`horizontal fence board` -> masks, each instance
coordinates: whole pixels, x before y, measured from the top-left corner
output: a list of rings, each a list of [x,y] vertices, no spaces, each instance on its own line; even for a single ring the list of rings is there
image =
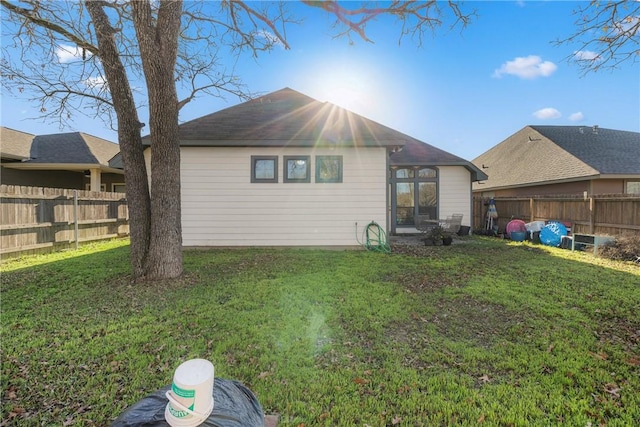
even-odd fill
[[[128,210],[127,202],[122,193],[110,193],[63,189],[0,185],[0,253],[7,254],[35,253],[44,250],[50,251],[68,248],[78,243],[124,236],[129,235]]]
[[[7,254],[11,253],[20,252],[32,251],[37,249],[48,248],[54,248],[54,242],[48,242],[46,243],[37,244],[29,245],[23,245],[19,247],[8,248],[4,248],[0,249],[0,254]]]

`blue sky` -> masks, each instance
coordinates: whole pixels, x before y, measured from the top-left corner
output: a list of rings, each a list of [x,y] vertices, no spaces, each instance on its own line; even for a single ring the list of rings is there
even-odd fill
[[[351,44],[347,38],[333,39],[332,18],[320,11],[301,5],[291,5],[304,22],[300,25],[288,27],[287,36],[291,50],[277,49],[258,58],[243,57],[236,65],[237,73],[252,91],[265,93],[289,87],[319,100],[332,102],[385,125],[466,159],[471,160],[527,125],[597,125],[601,127],[640,132],[640,64],[625,63],[621,68],[584,74],[580,68],[565,61],[580,45],[555,46],[552,41],[569,36],[575,29],[573,11],[585,3],[559,1],[521,2],[502,1],[466,3],[479,14],[464,31],[442,29],[424,38],[422,48],[407,37],[398,45],[399,25],[389,18],[370,24],[367,34],[375,43],[368,43],[353,35]],[[37,117],[33,106],[2,93],[2,125],[35,134],[61,132],[57,124],[25,119]],[[239,103],[239,99],[230,96],[224,100],[208,97],[200,97],[182,109],[180,119],[184,122]],[[115,141],[117,136],[101,122],[78,116],[75,128],[63,131],[81,131]],[[146,113],[141,111],[140,116],[145,122]]]

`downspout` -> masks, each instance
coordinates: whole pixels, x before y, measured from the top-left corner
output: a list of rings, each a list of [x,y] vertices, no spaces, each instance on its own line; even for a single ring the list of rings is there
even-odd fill
[[[470,178],[471,178],[469,182],[470,194],[470,218],[469,216],[470,228],[471,232],[473,232],[474,220],[475,220],[474,213],[474,203],[473,184],[472,175],[470,172]]]
[[[385,211],[386,221],[386,226],[387,234],[391,235],[395,233],[395,229],[392,229],[392,220],[391,222],[392,210],[390,192],[391,180],[390,161],[390,157],[394,151],[390,148],[387,148],[386,158],[385,175],[386,201]]]

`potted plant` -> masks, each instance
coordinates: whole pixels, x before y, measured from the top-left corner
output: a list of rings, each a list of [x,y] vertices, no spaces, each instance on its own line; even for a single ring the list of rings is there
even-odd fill
[[[448,246],[452,244],[453,240],[453,236],[449,233],[445,232],[442,238],[443,245]]]
[[[451,237],[440,225],[434,227],[427,233],[427,237],[425,240],[425,245],[429,245],[428,241],[429,242],[434,245],[439,246],[445,244],[445,237]],[[451,241],[448,241],[448,244],[451,244]]]

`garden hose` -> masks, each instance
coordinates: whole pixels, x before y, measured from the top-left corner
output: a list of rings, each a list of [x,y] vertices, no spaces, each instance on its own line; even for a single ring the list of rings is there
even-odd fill
[[[356,223],[356,239],[360,245],[370,251],[389,253],[392,251],[387,239],[386,232],[376,222],[372,221],[363,229],[363,243],[358,239],[357,222]]]

